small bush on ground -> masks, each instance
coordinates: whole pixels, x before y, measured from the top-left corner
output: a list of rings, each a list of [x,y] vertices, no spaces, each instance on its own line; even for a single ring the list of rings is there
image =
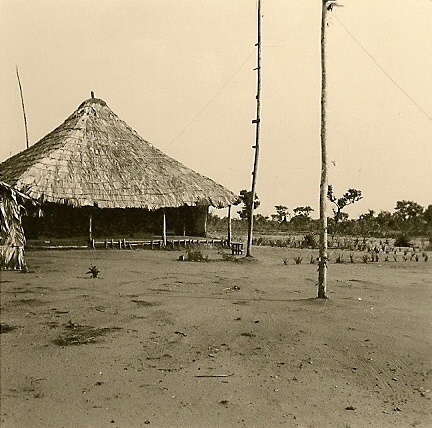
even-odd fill
[[[220,251],[219,254],[220,254],[223,261],[233,262],[237,262],[238,259],[233,255],[231,254],[225,253],[224,251]]]
[[[109,327],[99,328],[88,326],[80,325],[70,321],[65,327],[68,331],[66,333],[62,334],[52,341],[53,343],[59,346],[71,346],[76,345],[92,344],[97,343],[99,338],[106,335],[111,332],[116,331],[121,329],[117,327]]]
[[[199,262],[204,261],[208,261],[208,256],[203,254],[203,252],[199,249],[189,249],[187,252],[187,260],[190,261]]]
[[[301,245],[305,248],[310,248],[314,249],[317,248],[317,243],[313,234],[306,234],[303,239]]]
[[[396,238],[394,244],[395,247],[411,247],[412,245],[411,240],[409,236],[405,234],[399,234]]]
[[[336,263],[344,263],[343,255],[341,254],[339,254],[336,259]]]
[[[6,324],[0,324],[0,334],[7,333],[12,331],[16,329],[17,327]]]
[[[89,267],[89,271],[86,273],[91,275],[91,278],[98,278],[100,273],[100,270],[94,265],[92,265]]]

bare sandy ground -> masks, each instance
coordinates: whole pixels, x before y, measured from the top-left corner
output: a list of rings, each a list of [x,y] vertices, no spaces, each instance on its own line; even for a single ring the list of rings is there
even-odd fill
[[[1,272],[1,428],[117,427],[121,428],[156,427],[164,428],[263,427],[320,427],[343,428],[432,427],[431,408],[432,342],[432,262],[398,261],[362,264],[358,253],[356,263],[329,264],[330,300],[316,300],[316,266],[308,263],[310,251],[259,247],[254,250],[255,262],[223,262],[215,249],[206,252],[213,261],[198,263],[177,260],[182,252],[110,250],[28,252],[29,273]],[[90,279],[86,273],[92,263],[102,271],[99,279]],[[303,254],[303,264],[295,265],[293,259],[296,254]]]

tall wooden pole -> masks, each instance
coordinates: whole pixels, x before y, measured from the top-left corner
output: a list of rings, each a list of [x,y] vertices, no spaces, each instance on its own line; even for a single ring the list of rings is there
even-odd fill
[[[254,162],[252,175],[251,196],[251,202],[248,225],[248,233],[247,240],[246,257],[251,257],[251,252],[253,228],[253,218],[254,204],[256,192],[256,184],[258,167],[259,151],[260,120],[260,105],[261,83],[261,1],[257,0],[257,44],[256,42],[257,50],[257,81],[256,104],[256,118],[252,121],[256,126],[255,144],[253,147],[255,150]]]
[[[320,193],[320,217],[319,224],[320,228],[319,251],[318,284],[318,298],[327,299],[327,249],[328,245],[327,240],[327,218],[326,213],[328,181],[327,154],[326,127],[326,108],[327,96],[326,67],[326,34],[327,22],[328,0],[322,0],[321,29],[321,170]]]
[[[29,140],[28,135],[27,120],[25,110],[25,106],[24,101],[22,87],[19,74],[18,67],[17,65],[16,67],[16,73],[18,81],[20,93],[21,100],[23,113],[24,122],[26,141],[26,148],[29,148]]]

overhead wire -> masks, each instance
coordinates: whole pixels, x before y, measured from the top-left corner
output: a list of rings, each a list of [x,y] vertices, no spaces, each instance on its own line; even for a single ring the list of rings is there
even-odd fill
[[[394,85],[397,88],[409,99],[412,103],[427,119],[432,120],[432,118],[410,95],[407,91],[403,89],[399,83],[395,81],[379,62],[377,61],[363,45],[349,30],[334,14],[333,17],[341,26],[347,33],[360,47],[374,63],[382,72]]]
[[[211,103],[223,90],[233,79],[243,67],[250,58],[255,52],[255,50],[253,50],[240,65],[235,71],[226,81],[220,88],[209,100],[197,113],[182,129],[164,148],[165,149],[171,146],[195,121],[207,108]]]

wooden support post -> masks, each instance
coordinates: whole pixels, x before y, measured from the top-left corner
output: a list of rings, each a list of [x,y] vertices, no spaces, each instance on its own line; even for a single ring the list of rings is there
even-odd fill
[[[204,235],[202,236],[207,237],[207,230],[208,214],[208,206],[205,207],[204,222]]]
[[[231,214],[231,210],[232,206],[230,204],[228,207],[228,224],[227,239],[228,247],[231,247],[232,235],[232,227]]]
[[[164,209],[163,212],[163,219],[162,232],[162,236],[163,246],[165,247],[167,244],[167,228],[166,217],[166,213]]]
[[[93,219],[91,214],[89,217],[89,243],[91,244],[93,238],[92,233],[92,221]]]

